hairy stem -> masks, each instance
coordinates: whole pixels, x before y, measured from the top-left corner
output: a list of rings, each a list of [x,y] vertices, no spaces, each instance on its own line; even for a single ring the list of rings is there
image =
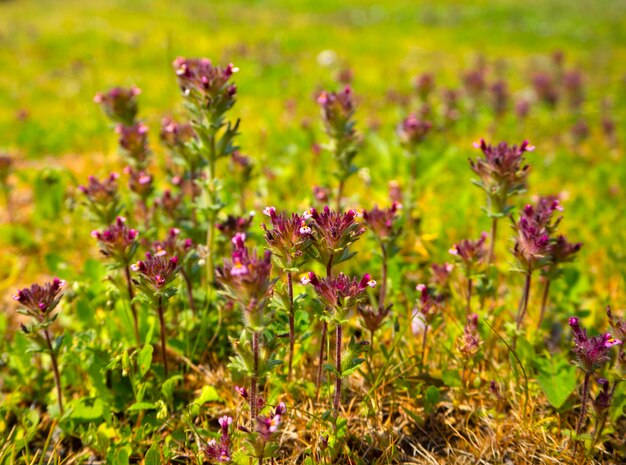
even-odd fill
[[[335,358],[336,378],[334,399],[333,406],[335,414],[335,419],[337,419],[339,415],[339,411],[341,395],[342,375],[341,376],[342,346],[342,342],[343,332],[341,324],[337,324],[335,338],[336,336]],[[335,425],[336,428],[336,422]]]
[[[547,278],[544,287],[540,315],[537,326],[538,330],[541,326],[544,318],[547,305],[551,281],[549,278]]]
[[[498,219],[499,218],[496,217],[492,218],[491,237],[491,241],[488,259],[488,263],[491,264],[494,262],[495,254],[495,246],[497,234],[497,229]]]
[[[590,372],[585,372],[585,375],[581,395],[581,409],[576,428],[576,436],[578,437],[581,431],[586,418],[587,408],[587,404],[589,389],[589,385],[591,374]],[[576,455],[577,448],[578,442],[576,442],[574,448],[574,455]]]
[[[294,351],[295,343],[295,311],[294,307],[293,284],[292,274],[290,270],[287,273],[288,290],[289,300],[289,349],[288,372],[288,380],[290,380],[292,375],[292,368]]]
[[[59,409],[62,416],[64,411],[62,396],[61,382],[56,355],[54,351],[49,333],[47,328],[43,330],[50,354],[53,371],[56,387]]]
[[[516,324],[517,329],[519,329],[525,316],[527,309],[529,298],[532,272],[530,267],[526,273],[525,286],[524,284],[523,294],[520,302]]]
[[[466,311],[466,316],[469,316],[471,313],[471,301],[473,286],[473,280],[472,278],[468,278],[467,289]]]
[[[136,307],[133,301],[134,297],[134,292],[130,272],[129,264],[127,262],[124,268],[130,307],[132,313],[133,319],[134,333],[137,346],[141,344],[138,321],[138,317]]]
[[[250,400],[250,416],[251,426],[254,430],[255,425],[255,421],[257,417],[257,389],[258,375],[259,353],[259,335],[256,330],[252,335],[253,366],[253,373],[251,379],[251,385],[249,398]]]
[[[160,295],[158,302],[158,314],[160,326],[160,333],[161,349],[164,366],[164,371],[166,380],[169,376],[167,357],[166,346],[166,327],[164,317],[163,299]]]
[[[187,293],[188,302],[191,310],[195,315],[196,311],[193,295],[193,289],[191,280],[188,274],[185,270],[181,268],[181,273],[185,282]]]
[[[387,271],[388,263],[387,250],[385,245],[381,241],[382,270],[381,268],[381,279],[379,295],[379,311],[384,311],[385,307],[386,290],[387,280]]]
[[[319,400],[319,393],[321,384],[323,369],[323,365],[325,348],[328,329],[327,321],[322,321],[322,331],[320,341],[320,348],[318,358],[318,368],[316,380],[316,399]],[[332,277],[332,267],[334,255],[331,253],[328,261],[326,267],[326,274],[328,278]]]

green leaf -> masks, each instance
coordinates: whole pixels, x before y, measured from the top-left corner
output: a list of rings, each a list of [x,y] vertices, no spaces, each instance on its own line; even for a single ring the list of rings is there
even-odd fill
[[[449,387],[461,387],[462,383],[460,375],[458,370],[442,370],[442,379],[445,385]]]
[[[147,451],[145,456],[144,463],[146,465],[160,465],[161,463],[160,455],[156,443],[153,443],[149,450]]]
[[[68,409],[70,412],[68,416],[71,419],[81,422],[92,422],[101,418],[105,415],[105,410],[106,406],[101,398],[82,398],[75,401],[71,402]]]
[[[138,354],[138,364],[140,374],[143,378],[150,369],[152,361],[153,349],[152,344],[145,344]]]
[[[432,413],[435,409],[440,400],[440,393],[438,388],[434,386],[429,386],[424,394],[424,408],[427,413]]]
[[[154,403],[148,402],[136,402],[128,408],[128,411],[138,411],[149,410],[153,410],[158,408],[158,405]]]
[[[537,376],[537,382],[546,396],[551,405],[557,409],[561,408],[572,393],[576,387],[576,369],[564,360],[552,357],[554,358],[537,358],[536,362],[538,366],[539,372]]]
[[[197,405],[202,405],[208,402],[215,402],[221,400],[217,391],[213,386],[205,385],[203,388],[201,393],[199,397],[192,402]]]

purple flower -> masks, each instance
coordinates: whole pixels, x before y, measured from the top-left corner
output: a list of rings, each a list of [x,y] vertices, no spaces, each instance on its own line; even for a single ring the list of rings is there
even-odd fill
[[[502,142],[496,146],[488,145],[482,138],[480,142],[473,144],[483,152],[484,157],[469,161],[471,168],[480,178],[476,183],[486,192],[491,202],[490,209],[492,214],[505,214],[508,209],[507,201],[509,196],[513,195],[525,190],[529,167],[525,162],[524,154],[535,149],[525,140],[519,147]]]
[[[552,221],[554,213],[558,211],[562,213],[563,209],[557,196],[544,196],[538,198],[535,205],[527,204],[522,211],[521,216],[526,218],[540,228],[544,228],[550,233],[555,230],[562,219],[562,217],[558,217],[554,222]]]
[[[382,210],[375,206],[371,210],[363,212],[363,219],[370,229],[377,237],[379,239],[384,241],[395,237],[399,231],[394,228],[394,223],[398,209],[398,204],[394,201],[389,208]]]
[[[257,432],[262,440],[266,442],[270,441],[274,433],[276,433],[281,422],[281,415],[276,414],[271,416],[264,416],[262,415],[257,418],[256,432]]]
[[[487,249],[486,245],[487,233],[483,232],[478,240],[473,240],[465,239],[452,246],[449,253],[455,256],[465,269],[467,275],[470,275],[483,264],[487,255]]]
[[[474,313],[468,316],[466,324],[464,328],[464,332],[458,343],[459,350],[465,358],[469,358],[475,355],[479,350],[481,343],[480,337],[478,333],[478,315]]]
[[[164,118],[161,122],[161,128],[160,137],[165,146],[174,151],[179,151],[184,149],[186,144],[190,142],[197,137],[193,127],[188,123],[178,123],[170,118]]]
[[[554,108],[558,102],[559,96],[554,78],[551,75],[544,72],[538,72],[533,76],[532,81],[535,93],[538,99],[543,102],[551,108]]]
[[[224,416],[218,419],[221,431],[221,435],[219,443],[214,439],[210,440],[204,447],[204,453],[209,460],[217,462],[231,462],[231,450],[230,427],[233,421],[232,417]]]
[[[180,257],[184,258],[193,247],[193,241],[190,239],[184,239],[180,237],[180,230],[176,228],[171,228],[168,233],[166,239],[159,241],[152,242],[152,251],[155,256],[164,256],[166,255]]]
[[[212,65],[211,61],[205,58],[197,59],[189,59],[178,57],[173,64],[179,84],[184,96],[202,104],[210,105],[215,109],[222,106],[221,110],[228,109],[234,102],[234,97],[236,93],[236,86],[230,80],[233,74],[239,70],[231,64],[224,67]]]
[[[307,276],[302,282],[306,285],[310,283],[313,287],[321,302],[325,305],[327,309],[333,312],[340,312],[344,314],[355,306],[366,297],[365,291],[369,288],[376,287],[376,283],[367,272],[361,279],[348,277],[342,273],[340,273],[334,277],[330,277],[318,278],[315,273],[309,272]]]
[[[415,115],[411,114],[402,121],[398,126],[396,131],[402,145],[413,154],[431,129],[432,125],[430,122],[421,120]]]
[[[575,317],[570,317],[569,322],[572,331],[574,346],[573,350],[576,355],[581,366],[587,373],[592,373],[595,369],[599,367],[609,360],[608,350],[613,346],[622,344],[622,341],[613,338],[609,332],[602,335],[594,337],[588,337],[586,331],[580,327],[579,319]]]
[[[486,87],[485,69],[483,67],[479,67],[476,69],[470,70],[464,73],[462,77],[463,83],[466,91],[469,96],[475,99],[481,95],[484,91]]]
[[[55,277],[52,282],[46,283],[42,286],[34,284],[29,287],[18,290],[13,299],[20,303],[26,310],[27,314],[41,321],[45,320],[55,308],[58,304],[62,296],[61,291],[65,285],[65,281]]]
[[[119,178],[119,174],[113,173],[101,181],[93,176],[89,176],[87,185],[82,185],[77,188],[85,195],[88,204],[93,214],[97,216],[100,220],[107,224],[114,220],[120,209],[117,179]]]
[[[610,306],[607,306],[607,310],[606,308],[609,324],[616,335],[621,340],[626,340],[626,320],[622,318],[619,318],[614,315]]]
[[[101,248],[100,251],[104,256],[111,257],[119,261],[123,264],[129,263],[136,250],[138,244],[137,241],[138,232],[134,229],[130,228],[126,225],[126,219],[122,217],[117,217],[114,223],[106,229],[102,231],[92,231],[92,236],[96,238]]]
[[[318,96],[317,101],[322,110],[322,116],[327,132],[330,137],[338,140],[345,139],[351,139],[355,136],[354,125],[352,118],[354,111],[354,105],[351,87],[346,85],[342,92],[328,92],[324,91]]]
[[[521,219],[512,225],[517,234],[515,238],[513,253],[519,262],[524,271],[531,271],[548,263],[550,259],[550,239],[548,229],[540,223],[522,214]]]
[[[138,105],[137,96],[142,92],[137,87],[125,88],[116,87],[105,93],[97,93],[94,99],[95,103],[100,104],[106,115],[112,120],[127,126],[133,126],[138,109]]]
[[[145,171],[135,169],[128,165],[124,170],[125,173],[129,175],[129,180],[128,185],[130,189],[145,201],[150,195],[154,189],[153,182],[153,177]]]
[[[339,263],[341,260],[341,256],[349,246],[359,238],[366,230],[363,226],[356,222],[357,214],[356,210],[350,210],[345,213],[336,212],[325,206],[322,212],[318,212],[315,208],[311,208],[302,215],[304,219],[312,218],[314,220],[310,224],[314,231],[315,240],[313,244],[313,248],[317,253],[315,258],[326,266],[332,258],[332,263]]]
[[[235,302],[239,303],[244,311],[244,318],[249,326],[260,327],[262,321],[263,313],[270,289],[273,283],[270,279],[271,267],[271,252],[266,251],[262,258],[258,257],[255,251],[250,252],[245,244],[245,234],[239,233],[232,238],[234,248],[230,260],[225,259],[222,267],[217,268],[216,273],[217,281],[223,286],[223,293]]]
[[[178,256],[168,257],[166,253],[153,254],[147,251],[144,260],[141,260],[131,266],[131,270],[135,271],[139,276],[139,283],[149,295],[154,295],[161,292],[166,289],[171,282],[176,278],[179,270],[179,261]]]
[[[433,74],[429,73],[423,73],[415,78],[414,85],[416,91],[421,100],[424,101],[428,100],[428,98],[435,89],[435,79]]]
[[[491,103],[493,110],[494,114],[498,117],[502,116],[506,113],[509,103],[510,98],[506,81],[502,80],[499,80],[492,84],[489,90],[490,90]]]
[[[269,217],[272,229],[270,229],[264,224],[260,225],[265,232],[265,239],[274,257],[278,259],[283,268],[289,268],[297,258],[301,257],[306,249],[309,247],[314,239],[313,230],[309,224],[308,220],[295,213],[290,216],[282,213],[277,213],[275,207],[265,207],[263,213]]]
[[[143,123],[139,122],[129,126],[118,124],[116,127],[116,132],[119,136],[118,142],[126,155],[136,167],[144,167],[150,155],[150,150],[148,146],[148,127]]]
[[[439,292],[443,292],[448,288],[449,284],[450,276],[455,266],[449,263],[445,263],[443,264],[431,264],[431,277],[430,282],[433,286],[437,288]]]

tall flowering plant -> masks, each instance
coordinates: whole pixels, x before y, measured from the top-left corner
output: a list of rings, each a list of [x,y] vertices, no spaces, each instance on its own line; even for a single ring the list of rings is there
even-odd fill
[[[366,289],[376,287],[376,283],[367,272],[361,279],[348,277],[341,272],[336,277],[328,276],[320,279],[314,272],[309,272],[307,276],[303,278],[302,283],[312,285],[319,300],[325,310],[323,316],[325,320],[334,322],[335,326],[335,392],[333,406],[336,419],[339,412],[341,393],[342,379],[354,371],[363,360],[359,356],[366,348],[366,343],[353,343],[348,346],[346,353],[343,353],[343,324],[345,324],[348,313],[366,298]]]
[[[357,213],[354,209],[343,213],[332,210],[327,206],[320,212],[313,207],[303,213],[302,217],[306,220],[313,219],[310,223],[315,239],[311,247],[307,250],[314,260],[325,266],[327,279],[333,276],[333,266],[350,259],[356,253],[350,252],[350,246],[367,230],[357,221]],[[318,369],[316,383],[318,396],[321,383],[325,347],[328,328],[328,322],[322,318],[322,329],[318,362]]]
[[[122,211],[117,181],[119,178],[119,173],[112,173],[101,181],[94,176],[90,176],[86,185],[79,186],[78,189],[84,196],[84,200],[85,204],[94,218],[101,224],[106,225],[113,223],[116,218]]]
[[[330,92],[324,91],[318,96],[317,101],[321,109],[322,118],[327,134],[330,139],[330,148],[337,164],[337,170],[336,175],[339,182],[336,200],[336,206],[337,210],[341,209],[341,204],[345,183],[349,177],[357,171],[357,167],[353,165],[353,161],[358,151],[359,141],[355,128],[354,114],[355,106],[351,86],[346,86],[342,91]]]
[[[46,283],[42,286],[37,284],[21,289],[12,297],[23,307],[17,311],[32,318],[33,323],[29,326],[22,324],[21,329],[37,346],[39,351],[50,355],[56,388],[59,412],[64,413],[62,390],[58,359],[59,351],[63,340],[63,336],[56,337],[53,342],[50,331],[50,327],[56,320],[59,314],[54,312],[62,296],[61,292],[66,282],[58,278],[54,278],[51,282]]]
[[[186,146],[190,152],[188,156],[188,160],[198,160],[203,170],[202,183],[202,190],[196,204],[204,211],[207,224],[206,254],[207,289],[213,285],[214,277],[215,226],[218,214],[223,205],[219,195],[221,184],[215,168],[218,159],[232,155],[237,149],[235,138],[238,134],[239,121],[233,123],[226,120],[227,112],[234,106],[237,89],[231,78],[238,69],[231,64],[224,67],[213,65],[211,61],[205,58],[199,59],[190,59],[178,57],[173,64],[180,89],[191,117],[191,126],[196,135]]]
[[[527,140],[518,145],[509,145],[503,141],[497,145],[489,145],[483,139],[473,145],[482,151],[483,158],[469,159],[470,167],[480,178],[472,182],[485,191],[488,201],[486,209],[488,216],[492,218],[491,243],[488,262],[493,263],[495,242],[497,231],[497,222],[499,218],[508,214],[512,207],[509,202],[511,196],[520,194],[526,190],[528,175],[531,169],[525,162],[525,154],[535,149]]]
[[[297,214],[288,215],[276,212],[275,207],[266,207],[263,212],[269,217],[271,229],[262,224],[268,249],[271,251],[273,260],[276,265],[287,277],[287,287],[281,286],[276,286],[274,296],[280,307],[287,311],[289,320],[289,344],[288,377],[291,378],[295,340],[295,315],[293,281],[293,273],[298,271],[306,259],[306,251],[314,240],[313,231],[307,220]]]
[[[137,346],[141,344],[139,329],[138,313],[134,301],[135,293],[133,283],[131,279],[130,266],[139,244],[137,240],[138,232],[135,228],[128,228],[125,217],[117,217],[115,221],[107,228],[100,231],[96,230],[92,231],[92,235],[98,242],[101,254],[111,260],[111,267],[114,269],[119,268],[123,269],[129,305],[132,313],[134,334]]]
[[[247,375],[250,380],[250,388],[248,392],[248,397],[250,409],[250,424],[254,426],[258,413],[258,404],[257,400],[260,378],[281,362],[273,358],[272,345],[268,343],[262,345],[261,336],[267,321],[266,308],[275,282],[271,279],[271,252],[267,251],[260,258],[255,251],[250,251],[245,242],[246,238],[245,234],[239,233],[232,238],[233,251],[230,259],[225,259],[223,266],[216,270],[217,281],[221,286],[221,293],[240,308],[245,327],[238,341],[232,341],[236,354],[231,360],[230,366],[233,370]]]
[[[449,251],[455,258],[462,267],[467,280],[466,309],[466,316],[469,316],[471,312],[471,302],[473,286],[474,281],[482,270],[487,256],[487,250],[486,245],[487,233],[483,232],[478,240],[474,240],[464,239],[453,246]]]
[[[179,269],[179,260],[177,256],[168,256],[167,253],[160,253],[154,254],[147,252],[144,259],[137,262],[130,267],[136,273],[136,277],[135,283],[142,293],[156,309],[159,320],[161,349],[164,366],[165,379],[169,376],[166,339],[167,329],[164,316],[166,303],[176,292],[176,287],[172,284],[178,275]]]

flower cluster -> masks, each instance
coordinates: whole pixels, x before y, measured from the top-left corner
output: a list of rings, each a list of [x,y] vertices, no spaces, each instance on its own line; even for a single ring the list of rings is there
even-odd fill
[[[179,57],[173,63],[179,85],[184,96],[201,105],[224,112],[234,104],[234,97],[238,88],[230,80],[233,74],[239,70],[231,63],[225,67],[214,66],[209,59],[204,58],[198,59],[190,59]]]
[[[522,209],[521,217],[525,218],[530,222],[534,223],[540,227],[545,229],[550,233],[554,232],[563,217],[559,217],[553,222],[553,216],[556,211],[562,212],[563,209],[557,196],[544,196],[537,199],[536,205],[528,204]]]
[[[481,343],[480,337],[478,333],[478,315],[474,313],[475,314],[468,315],[463,334],[458,343],[458,349],[464,358],[468,359],[474,356],[479,350]]]
[[[110,224],[120,212],[118,185],[117,181],[119,178],[119,173],[112,173],[101,181],[94,176],[89,176],[87,185],[82,185],[78,187],[79,191],[85,195],[88,206],[93,214],[101,221],[106,224]]]
[[[137,194],[142,200],[146,201],[153,191],[154,190],[153,181],[153,177],[147,172],[143,170],[137,170],[128,165],[123,171],[129,176],[128,186],[133,193]]]
[[[396,130],[401,144],[411,153],[415,153],[416,149],[423,141],[432,128],[432,124],[430,122],[419,119],[416,115],[412,114],[401,121]]]
[[[316,260],[325,265],[339,263],[348,258],[348,247],[360,237],[366,230],[363,226],[356,222],[357,214],[356,210],[350,210],[345,213],[342,213],[332,210],[326,205],[322,212],[318,212],[314,207],[304,212],[302,216],[304,220],[313,219],[310,225],[314,231],[314,235],[316,239],[313,244],[314,256]]]
[[[597,368],[609,361],[609,349],[614,346],[622,344],[622,341],[613,338],[609,332],[595,337],[588,337],[585,329],[580,328],[579,318],[574,317],[569,318],[569,324],[572,330],[574,346],[573,350],[577,357],[581,367],[586,373],[592,373]]]
[[[284,416],[286,409],[284,402],[280,402],[275,408],[271,414],[267,416],[261,415],[257,417],[256,431],[264,442],[269,442],[272,438],[273,434],[277,432],[281,421],[282,416]]]
[[[179,260],[177,256],[168,257],[166,252],[165,254],[163,250],[156,254],[146,252],[144,260],[140,260],[131,266],[131,269],[137,273],[139,277],[139,286],[150,296],[161,294],[176,277],[179,270]]]
[[[275,207],[266,207],[263,211],[270,219],[272,229],[268,229],[266,225],[262,224],[261,226],[265,232],[265,238],[269,248],[273,255],[283,269],[291,267],[298,258],[302,256],[304,252],[311,245],[313,238],[313,230],[306,219],[297,214],[288,215],[281,213],[277,213]]]
[[[51,313],[58,304],[62,296],[61,291],[65,285],[65,281],[55,277],[52,282],[45,283],[42,287],[38,284],[34,284],[28,288],[19,289],[12,299],[20,303],[26,309],[26,313],[41,322],[49,318]]]
[[[452,247],[449,251],[450,254],[454,255],[463,266],[467,275],[470,276],[480,268],[486,259],[487,253],[486,241],[487,237],[487,233],[483,232],[478,240],[473,240],[465,239],[452,246]]]
[[[145,167],[150,156],[150,150],[148,144],[148,128],[142,121],[131,125],[118,124],[115,130],[119,137],[118,143],[123,150],[125,155],[134,166],[141,169]]]
[[[105,93],[98,93],[94,98],[94,102],[101,105],[106,115],[112,120],[127,126],[133,125],[138,111],[138,107],[137,96],[142,92],[137,87],[125,88],[116,87]]]
[[[322,116],[328,135],[332,138],[338,140],[347,138],[351,139],[355,136],[354,127],[354,122],[352,119],[354,112],[354,105],[352,91],[350,86],[346,86],[343,91],[337,92],[328,92],[324,91],[318,96],[317,101],[322,110]]]
[[[431,277],[430,282],[433,287],[441,294],[445,294],[449,286],[450,277],[452,272],[455,266],[447,262],[442,264],[431,264]]]
[[[315,273],[309,272],[302,280],[302,284],[306,285],[311,284],[319,298],[326,308],[336,314],[338,313],[342,316],[357,305],[365,296],[365,292],[368,287],[372,288],[376,286],[376,283],[367,272],[359,281],[357,278],[350,278],[341,273],[334,277],[319,278]]]
[[[122,264],[128,264],[132,258],[138,245],[137,238],[138,234],[137,230],[130,228],[126,225],[126,219],[122,217],[117,217],[114,223],[106,229],[102,231],[92,231],[91,235],[98,240],[101,252],[104,256],[111,257]]]
[[[170,118],[164,118],[161,122],[161,127],[160,138],[166,147],[174,151],[183,149],[187,143],[196,138],[196,134],[190,123],[178,123]]]
[[[193,246],[193,242],[190,238],[184,239],[180,237],[180,230],[177,228],[171,228],[165,240],[158,241],[154,241],[152,245],[152,249],[155,256],[164,256],[166,255],[184,258]]]
[[[522,192],[526,187],[527,177],[529,173],[529,166],[524,163],[524,154],[535,149],[525,140],[520,146],[514,145],[509,146],[505,141],[495,146],[489,145],[483,139],[474,145],[483,152],[484,158],[470,159],[469,161],[471,168],[481,179],[475,183],[486,192],[490,201],[490,215],[499,216],[507,213],[510,207],[506,204],[509,196]]]
[[[545,226],[523,215],[518,222],[513,225],[516,235],[513,253],[525,272],[529,272],[549,263],[550,243],[549,232]]]
[[[258,257],[255,251],[250,252],[245,244],[246,235],[238,232],[232,239],[234,249],[230,260],[224,259],[224,265],[216,270],[216,278],[223,287],[223,292],[230,298],[241,305],[244,311],[244,317],[249,326],[257,328],[262,326],[263,311],[267,300],[269,291],[273,282],[270,278],[271,268],[271,253],[267,250],[262,258]]]
[[[394,201],[388,209],[381,210],[376,206],[370,210],[365,210],[363,213],[363,220],[369,227],[371,231],[375,234],[377,238],[383,241],[387,241],[396,237],[399,232],[398,228],[394,228],[394,223],[396,219],[398,210],[398,203]]]
[[[214,439],[210,440],[204,447],[204,452],[206,456],[210,461],[219,462],[231,462],[231,448],[230,427],[233,421],[232,417],[224,416],[218,420],[220,426],[221,434],[219,443]]]

